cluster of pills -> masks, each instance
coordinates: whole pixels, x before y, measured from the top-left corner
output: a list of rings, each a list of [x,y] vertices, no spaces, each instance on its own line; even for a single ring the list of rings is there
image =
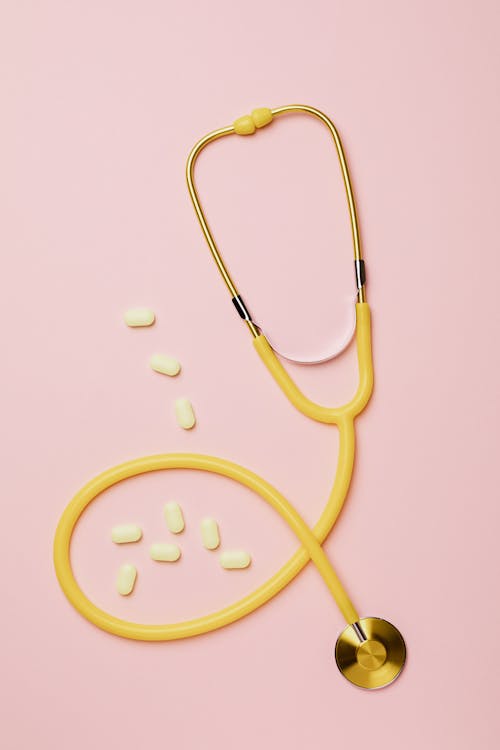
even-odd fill
[[[141,527],[136,524],[128,523],[114,526],[111,531],[111,539],[116,544],[127,544],[139,542],[143,536]],[[177,562],[181,556],[181,551],[179,546],[173,543],[165,542],[154,542],[149,549],[150,558],[157,562]],[[251,557],[247,551],[240,549],[222,551],[219,556],[219,563],[223,569],[244,569],[250,565]],[[220,546],[220,537],[218,523],[212,518],[206,518],[201,521],[200,528],[202,543],[206,550],[214,551]],[[137,570],[134,565],[127,563],[120,567],[116,581],[116,587],[119,595],[126,596],[133,592],[137,577]],[[176,502],[167,502],[164,507],[164,516],[168,530],[174,534],[180,534],[185,528],[184,516],[180,505]]]
[[[149,549],[150,558],[157,562],[176,562],[182,557],[179,545],[167,542],[154,542]],[[241,549],[223,550],[219,555],[219,563],[223,569],[245,569],[250,565],[251,559],[249,553]],[[182,368],[179,361],[170,355],[157,353],[152,355],[149,362],[151,369],[158,373],[172,377],[177,376]],[[126,523],[113,527],[111,534],[112,541],[117,544],[139,543],[143,536],[141,527],[135,524]],[[200,525],[201,538],[204,548],[213,552],[220,546],[219,526],[213,518],[204,518]],[[116,587],[119,594],[126,596],[132,593],[137,579],[137,568],[128,562],[120,567],[116,581]],[[148,308],[134,308],[126,311],[124,317],[126,325],[133,328],[152,326],[156,319],[154,311]],[[175,400],[175,412],[178,425],[187,430],[195,426],[196,421],[192,405],[188,398],[182,397]],[[181,507],[175,502],[169,502],[164,507],[164,516],[169,531],[174,534],[179,534],[185,529],[185,523]]]
[[[171,356],[164,354],[158,353],[151,356],[150,361],[150,367],[157,372],[172,377],[177,376],[181,370],[181,366],[178,360]],[[124,315],[125,323],[130,327],[148,327],[154,324],[156,318],[154,311],[148,308],[134,308],[126,311]],[[189,399],[185,397],[175,399],[175,413],[178,424],[184,429],[188,430],[194,427],[196,421],[193,408]]]

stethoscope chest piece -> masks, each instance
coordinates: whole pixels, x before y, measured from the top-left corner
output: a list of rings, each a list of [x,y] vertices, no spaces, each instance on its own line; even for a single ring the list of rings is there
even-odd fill
[[[387,621],[379,618],[362,618],[356,623],[347,626],[337,640],[335,651],[335,657],[338,668],[347,680],[360,687],[367,689],[377,689],[390,684],[397,678],[404,666],[406,657],[406,647],[402,636],[396,627]]]

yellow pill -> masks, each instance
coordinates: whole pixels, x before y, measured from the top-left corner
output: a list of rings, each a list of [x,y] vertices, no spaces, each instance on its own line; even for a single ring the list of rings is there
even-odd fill
[[[116,587],[119,594],[123,596],[127,596],[133,591],[137,576],[136,568],[130,564],[125,564],[120,567],[116,582]]]
[[[220,553],[219,558],[220,565],[225,569],[242,569],[246,568],[250,565],[251,559],[249,553],[244,550],[238,549],[233,550],[228,550]]]
[[[175,562],[180,558],[181,552],[179,547],[175,544],[163,543],[153,543],[150,548],[150,556],[153,560],[161,562]]]
[[[134,308],[126,311],[124,315],[125,323],[130,327],[146,327],[153,324],[155,320],[155,314],[151,309],[145,308]]]
[[[195,425],[196,421],[192,405],[189,399],[183,397],[176,400],[175,403],[175,411],[178,424],[184,429],[189,430]]]
[[[138,525],[132,524],[121,524],[113,527],[111,533],[112,541],[118,544],[131,543],[139,541],[142,537],[142,530]]]
[[[176,534],[181,532],[185,529],[185,524],[181,507],[177,502],[167,502],[164,507],[164,515],[168,528],[171,532]]]
[[[150,359],[150,367],[156,372],[170,376],[176,376],[180,371],[181,367],[179,362],[175,358],[162,354],[154,354]]]
[[[211,518],[202,519],[200,526],[203,545],[207,550],[214,550],[219,546],[220,542],[219,530],[217,522]]]

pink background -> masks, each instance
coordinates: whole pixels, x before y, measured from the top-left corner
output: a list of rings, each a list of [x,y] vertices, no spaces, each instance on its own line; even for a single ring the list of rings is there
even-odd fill
[[[5,748],[222,748],[493,748],[498,746],[498,419],[498,196],[499,186],[498,3],[431,1],[241,3],[236,2],[3,1],[0,11],[1,100],[2,392],[2,481],[0,730]],[[396,623],[406,636],[409,654],[405,674],[388,690],[369,694],[351,687],[338,673],[331,654],[342,620],[312,565],[273,602],[239,623],[210,635],[178,643],[146,644],[121,640],[98,630],[73,611],[58,588],[52,565],[52,539],[65,504],[87,479],[120,461],[154,452],[192,450],[224,456],[255,470],[284,492],[311,524],[319,517],[332,482],[337,444],[336,430],[310,422],[291,407],[265,372],[214,268],[189,202],[183,172],[187,152],[198,137],[257,106],[297,102],[314,104],[332,115],[343,137],[357,194],[373,315],[376,391],[358,425],[357,467],[346,509],[325,547],[362,614],[383,616]],[[351,246],[335,156],[321,127],[302,117],[277,123],[254,139],[227,139],[200,159],[199,183],[220,245],[249,306],[284,348],[308,354],[326,350],[348,329],[352,288]],[[116,614],[153,622],[172,621],[211,611],[244,595],[275,571],[296,547],[296,540],[272,511],[250,493],[219,478],[181,474],[137,479],[108,493],[84,517],[74,542],[75,572],[89,596]],[[345,401],[354,389],[356,366],[352,347],[340,360],[317,368],[290,368],[308,394],[327,405]],[[160,509],[168,497],[181,501],[187,522],[181,563],[165,568],[148,561],[147,543],[166,536]],[[255,559],[249,571],[226,574],[199,544],[197,525],[206,513],[219,518],[224,546],[246,546]],[[143,544],[124,550],[107,541],[111,524],[136,519],[146,532]],[[176,381],[151,373],[147,358],[157,350],[178,355],[184,369]],[[113,589],[116,567],[129,559],[140,572],[134,597],[121,600]],[[172,402],[179,394],[192,398],[199,422],[191,434],[176,427]],[[122,311],[137,304],[155,308],[157,326],[131,331],[122,323]]]

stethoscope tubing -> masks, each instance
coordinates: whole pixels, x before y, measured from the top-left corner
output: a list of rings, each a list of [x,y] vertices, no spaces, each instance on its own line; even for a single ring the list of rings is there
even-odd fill
[[[78,492],[65,509],[57,527],[54,543],[54,565],[59,582],[68,599],[79,612],[98,627],[116,635],[137,640],[156,641],[186,638],[215,630],[248,615],[277,594],[295,578],[309,560],[313,561],[337,604],[347,624],[354,624],[360,617],[321,546],[335,524],[347,495],[352,475],[355,451],[354,419],[368,401],[373,385],[373,372],[371,358],[370,313],[367,303],[358,303],[356,307],[357,315],[357,349],[359,369],[359,386],[352,400],[346,405],[336,408],[323,407],[311,401],[304,396],[279,362],[270,346],[261,335],[253,342],[262,360],[287,397],[305,414],[318,421],[337,425],[339,432],[339,450],[336,475],[330,496],[323,512],[314,528],[310,529],[297,511],[281,493],[265,480],[249,470],[225,459],[197,454],[163,454],[134,459],[107,470],[89,482]],[[71,557],[71,541],[77,522],[91,503],[109,488],[131,477],[150,472],[170,469],[188,469],[212,472],[236,481],[252,490],[275,509],[295,533],[302,546],[276,573],[249,595],[219,611],[183,622],[163,624],[144,624],[127,621],[116,617],[96,606],[81,589],[72,570]]]
[[[312,531],[283,495],[265,480],[247,469],[228,460],[201,454],[178,454],[172,453],[149,456],[131,460],[104,472],[84,486],[65,509],[57,528],[54,544],[54,563],[60,585],[70,602],[84,617],[103,630],[129,639],[149,641],[160,641],[187,638],[221,628],[251,613],[275,596],[295,578],[310,559],[314,562],[334,598],[339,604],[346,622],[355,622],[358,618],[357,612],[347,596],[321,545],[337,519],[342,503],[334,486],[331,499]],[[116,617],[96,606],[82,591],[72,570],[70,552],[72,538],[77,522],[90,504],[109,488],[126,479],[146,473],[174,469],[184,469],[205,471],[229,478],[249,488],[275,509],[288,524],[302,543],[302,547],[269,579],[251,594],[221,610],[187,621],[169,624],[145,624],[132,622]],[[348,453],[343,447],[349,435],[342,429],[339,461],[345,461]],[[351,467],[346,464],[344,471],[350,471]]]

